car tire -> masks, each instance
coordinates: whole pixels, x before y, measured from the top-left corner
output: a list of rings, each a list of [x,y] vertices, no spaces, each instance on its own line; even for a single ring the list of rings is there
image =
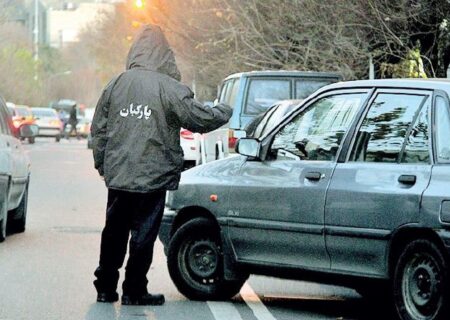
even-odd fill
[[[228,281],[223,278],[223,257],[219,231],[207,218],[195,218],[185,224],[179,229],[175,233],[169,245],[168,256],[168,265],[169,273],[174,283],[179,291],[188,298],[194,300],[221,300],[228,299],[237,294],[244,283],[245,279],[234,281]]]
[[[35,137],[29,137],[28,140],[30,144],[34,144],[35,142]]]
[[[420,239],[422,240],[416,240],[407,245],[403,252],[399,258],[395,270],[393,282],[393,292],[395,308],[399,318],[403,320],[439,320],[448,319],[449,315],[449,307],[448,264],[446,258],[437,245],[428,240]]]
[[[55,141],[57,142],[60,142],[61,136],[59,136],[59,135],[55,137]]]
[[[9,216],[12,218],[8,219],[8,225],[7,227],[8,233],[22,233],[25,231],[26,223],[27,212],[28,198],[28,184],[27,184],[21,201],[18,207],[11,212],[10,212]]]

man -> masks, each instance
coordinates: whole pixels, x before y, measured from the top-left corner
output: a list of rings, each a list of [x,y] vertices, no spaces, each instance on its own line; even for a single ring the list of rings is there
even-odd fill
[[[105,180],[108,190],[108,197],[105,228],[102,233],[100,259],[99,266],[95,272],[96,279],[94,283],[98,293],[97,302],[114,302],[118,300],[117,287],[119,272],[125,257],[128,239],[130,233],[129,254],[123,286],[122,304],[155,305],[164,304],[164,296],[160,294],[148,294],[147,289],[147,280],[146,275],[152,262],[153,248],[162,217],[166,191],[177,189],[183,164],[183,154],[180,146],[179,135],[181,127],[200,133],[211,131],[226,123],[232,114],[231,108],[223,104],[212,108],[205,107],[195,100],[190,89],[179,82],[180,76],[173,54],[160,28],[156,26],[147,26],[142,31],[132,46],[128,55],[127,70],[108,84],[98,102],[92,125],[93,150],[96,169]]]
[[[73,131],[74,132],[75,132],[76,137],[79,141],[80,137],[79,134],[77,130],[76,126],[78,123],[77,112],[77,108],[76,104],[71,107],[69,118],[68,120],[68,124],[70,124],[70,130],[67,134],[66,138],[69,139]]]

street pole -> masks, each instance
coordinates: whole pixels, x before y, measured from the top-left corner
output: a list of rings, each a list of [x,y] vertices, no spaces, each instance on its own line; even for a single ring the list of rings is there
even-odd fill
[[[375,78],[375,73],[373,59],[372,55],[370,55],[369,60],[369,79],[372,80]]]
[[[39,2],[38,0],[34,0],[34,32],[33,30],[34,38],[34,52],[35,70],[35,74],[34,78],[37,82],[38,78],[37,67],[37,63],[39,59]]]

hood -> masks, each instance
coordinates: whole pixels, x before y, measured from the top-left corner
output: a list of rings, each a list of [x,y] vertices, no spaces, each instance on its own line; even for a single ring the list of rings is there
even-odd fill
[[[160,27],[152,25],[147,25],[141,31],[134,42],[129,52],[126,66],[127,70],[134,68],[142,68],[164,74],[173,78],[179,81],[181,80],[181,76],[176,64],[173,53]]]

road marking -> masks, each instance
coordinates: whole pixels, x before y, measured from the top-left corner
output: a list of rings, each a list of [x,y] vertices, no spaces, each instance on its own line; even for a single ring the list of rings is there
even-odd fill
[[[248,306],[253,312],[254,316],[259,320],[277,320],[270,312],[247,282],[246,282],[240,291],[240,294],[242,298]],[[237,309],[233,304],[229,302],[225,302],[207,301],[207,304],[214,316],[215,320],[243,320]]]
[[[243,299],[253,312],[255,316],[258,320],[277,320],[270,312],[247,282],[246,282],[242,288],[240,294]]]
[[[209,301],[207,301],[207,304],[213,314],[215,320],[243,320],[235,306],[231,303],[227,302]]]

